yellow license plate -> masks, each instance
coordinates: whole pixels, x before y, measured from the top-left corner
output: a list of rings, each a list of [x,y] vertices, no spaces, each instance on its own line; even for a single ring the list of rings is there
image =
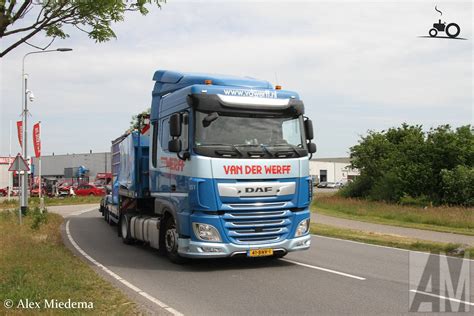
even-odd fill
[[[254,250],[249,250],[247,254],[250,257],[256,257],[269,256],[273,255],[273,249],[252,249]]]

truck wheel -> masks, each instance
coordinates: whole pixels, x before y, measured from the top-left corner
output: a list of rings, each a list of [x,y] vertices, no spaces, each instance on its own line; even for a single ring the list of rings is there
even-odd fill
[[[285,257],[288,253],[286,252],[279,252],[275,254],[270,258],[279,259]]]
[[[107,208],[105,209],[104,210],[104,214],[103,212],[104,216],[104,220],[108,223],[109,223],[109,212]]]
[[[167,219],[165,223],[164,236],[164,244],[166,253],[171,262],[178,264],[186,263],[187,259],[182,257],[178,254],[178,234],[176,228],[176,224],[174,218],[170,216]]]
[[[120,227],[121,235],[123,243],[127,244],[131,244],[133,243],[133,239],[131,238],[130,231],[130,216],[126,215],[127,214],[122,214],[120,220]]]

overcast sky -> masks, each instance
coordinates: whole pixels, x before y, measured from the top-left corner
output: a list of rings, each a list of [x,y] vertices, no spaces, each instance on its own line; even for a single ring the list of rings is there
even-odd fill
[[[307,115],[313,120],[318,148],[317,157],[347,156],[351,146],[370,129],[381,130],[403,123],[421,124],[427,129],[441,124],[464,125],[473,123],[473,31],[473,6],[471,1],[458,2],[422,1],[377,2],[349,1],[332,2],[310,1],[169,1],[161,10],[154,9],[145,17],[136,14],[127,14],[126,21],[114,26],[118,39],[102,44],[96,44],[79,31],[72,31],[69,39],[56,41],[53,47],[72,47],[74,52],[44,54],[29,56],[26,63],[30,87],[37,99],[29,106],[31,111],[29,137],[31,145],[31,122],[42,121],[43,154],[56,154],[109,151],[110,141],[128,129],[131,116],[150,106],[153,74],[157,69],[218,73],[247,76],[268,80],[298,92],[305,103]],[[21,109],[21,59],[32,47],[22,46],[0,60],[1,81],[0,140],[0,156],[7,156],[9,151],[9,122],[18,120]],[[462,40],[422,38],[439,18],[447,22],[460,24]],[[12,151],[15,155],[20,150],[14,129]],[[38,45],[48,42],[43,38],[36,38],[30,42]],[[443,12],[442,16],[434,10],[435,4]]]

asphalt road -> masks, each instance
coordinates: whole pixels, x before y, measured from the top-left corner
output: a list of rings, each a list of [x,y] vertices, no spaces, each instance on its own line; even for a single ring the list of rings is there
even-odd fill
[[[409,291],[417,288],[415,284],[409,285],[409,252],[401,250],[313,236],[311,250],[289,254],[283,259],[239,259],[197,260],[181,266],[173,264],[150,248],[138,245],[126,245],[117,237],[116,228],[107,225],[96,210],[67,218],[64,230],[66,243],[78,254],[77,248],[95,262],[96,270],[122,289],[153,314],[181,313],[187,315],[303,315],[326,314],[392,314],[409,313]],[[466,262],[470,270],[470,296],[463,298],[463,305],[474,312],[474,261],[449,258],[450,262],[458,263]],[[164,304],[171,308],[165,309],[158,307]],[[442,305],[447,301],[440,298]],[[431,298],[423,293],[422,297]],[[71,245],[71,239],[76,248]]]

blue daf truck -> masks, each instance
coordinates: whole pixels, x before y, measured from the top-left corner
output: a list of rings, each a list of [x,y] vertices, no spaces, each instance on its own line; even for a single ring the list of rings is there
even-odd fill
[[[282,257],[291,251],[304,250],[310,248],[310,204],[312,197],[312,185],[309,173],[309,157],[316,151],[311,120],[304,116],[304,106],[297,93],[284,90],[265,81],[244,77],[189,73],[159,70],[155,72],[149,128],[124,134],[112,142],[112,159],[113,183],[112,193],[100,207],[107,222],[117,224],[119,237],[127,244],[142,242],[165,253],[174,262],[180,262],[187,258],[207,258],[239,256],[255,257],[264,256]]]

